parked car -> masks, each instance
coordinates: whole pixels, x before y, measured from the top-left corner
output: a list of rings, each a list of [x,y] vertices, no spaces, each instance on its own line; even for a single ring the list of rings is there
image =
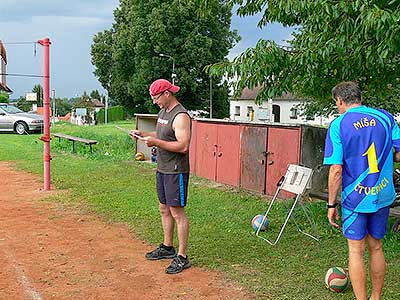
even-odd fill
[[[0,131],[13,131],[16,133],[21,135],[30,132],[38,131],[42,131],[43,127],[43,117],[37,114],[33,113],[27,113],[12,105],[8,104],[0,103]]]

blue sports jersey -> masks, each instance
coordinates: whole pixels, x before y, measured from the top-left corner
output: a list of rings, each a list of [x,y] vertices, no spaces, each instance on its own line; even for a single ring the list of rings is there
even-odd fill
[[[324,160],[325,165],[341,164],[343,168],[342,179],[342,205],[347,209],[358,212],[375,212],[381,208],[390,205],[396,197],[393,182],[393,146],[396,152],[400,152],[400,130],[392,115],[384,110],[369,108],[365,106],[358,106],[349,109],[330,124],[326,138]]]

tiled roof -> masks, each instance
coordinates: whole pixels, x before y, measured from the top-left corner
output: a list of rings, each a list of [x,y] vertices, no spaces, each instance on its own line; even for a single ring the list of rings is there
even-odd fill
[[[97,99],[93,99],[92,102],[93,103],[95,107],[105,107],[105,106],[102,102]]]
[[[7,60],[6,51],[3,44],[1,40],[0,41],[0,57],[3,58],[4,61],[7,65]]]
[[[246,87],[243,89],[241,95],[237,100],[254,100],[260,92],[262,88],[263,87],[259,86],[253,89],[250,89]]]
[[[62,117],[63,116],[59,116],[58,118],[59,120],[68,121],[66,122],[70,121],[71,117],[71,113],[67,113],[66,115]]]
[[[0,91],[4,91],[10,93],[14,92],[7,86],[1,82],[0,83]]]
[[[42,107],[37,107],[37,114],[42,115],[44,115],[44,108]],[[49,113],[51,117],[52,115],[52,111],[50,107],[49,108]]]
[[[242,100],[255,100],[257,96],[260,92],[262,88],[262,86],[259,86],[253,89],[250,89],[246,87],[243,90],[240,97],[235,99],[232,100],[235,100],[239,101]],[[289,93],[283,93],[281,97],[274,98],[274,100],[296,100],[299,98]]]

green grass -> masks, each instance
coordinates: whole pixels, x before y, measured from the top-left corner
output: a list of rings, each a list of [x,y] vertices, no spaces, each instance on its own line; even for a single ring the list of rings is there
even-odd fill
[[[190,220],[190,237],[188,253],[194,265],[222,271],[228,279],[256,294],[258,299],[355,299],[351,289],[343,294],[337,294],[326,290],[323,282],[325,273],[330,266],[347,266],[347,252],[346,243],[340,232],[327,225],[325,203],[319,202],[310,204],[310,208],[315,218],[321,238],[319,243],[297,232],[296,228],[291,221],[277,247],[270,246],[255,236],[250,226],[250,221],[254,215],[263,213],[268,204],[267,199],[244,192],[222,187],[214,187],[205,179],[191,177],[187,210]],[[91,212],[101,215],[106,221],[127,223],[137,237],[155,245],[161,242],[162,236],[161,225],[155,188],[154,165],[132,161],[134,144],[126,134],[116,129],[115,125],[133,129],[134,124],[126,122],[92,127],[79,127],[61,123],[52,128],[52,132],[62,132],[86,138],[93,138],[99,141],[92,155],[84,144],[75,153],[71,153],[72,147],[68,141],[60,143],[54,138],[52,142],[52,152],[54,156],[51,164],[52,182],[60,189],[69,189],[68,200],[59,195],[49,199],[52,201],[67,201],[73,203],[84,203]],[[16,161],[17,167],[39,174],[43,172],[42,157],[43,145],[38,139],[39,135],[21,136],[10,134],[0,134],[0,160]],[[389,233],[383,241],[388,265],[383,299],[400,299],[400,291],[398,287],[400,268],[398,261],[400,252],[400,236]],[[265,235],[270,235],[277,231],[283,219],[283,204],[279,203],[269,219],[271,225]],[[297,210],[298,220],[302,220],[300,211]]]
[[[90,154],[90,147],[81,143],[75,143],[75,152],[80,155],[90,159],[100,160],[104,159],[109,160],[126,160],[131,158],[134,154],[134,143],[129,135],[115,127],[117,125],[123,128],[130,129],[134,129],[134,123],[131,121],[123,121],[125,122],[114,123],[110,123],[106,125],[96,126],[85,126],[81,127],[75,126],[69,123],[61,122],[57,124],[55,128],[52,128],[52,132],[64,133],[75,136],[97,140],[98,144],[93,146],[94,151]],[[53,137],[54,141],[52,144],[54,151],[72,151],[72,142],[64,139],[59,140]]]

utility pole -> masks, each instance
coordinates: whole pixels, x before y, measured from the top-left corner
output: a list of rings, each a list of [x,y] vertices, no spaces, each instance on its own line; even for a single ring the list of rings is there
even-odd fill
[[[160,53],[159,56],[162,57],[166,57],[172,59],[173,64],[172,67],[172,75],[171,73],[172,82],[173,86],[175,83],[175,79],[177,76],[175,73],[175,61],[174,57],[171,56],[166,54]]]
[[[53,89],[52,92],[53,106],[52,117],[52,121],[53,125],[55,124],[56,112],[56,104],[55,93],[55,89]]]
[[[108,114],[108,94],[105,98],[105,124],[107,124],[108,120],[107,118]]]
[[[50,110],[50,64],[50,47],[51,43],[49,38],[45,38],[37,42],[43,47],[44,57],[43,61],[44,67],[44,85],[43,89],[44,95],[43,103],[44,117],[44,135],[40,138],[44,143],[44,152],[43,156],[44,162],[44,190],[50,190],[50,162],[51,158],[50,151],[50,118],[49,114]]]

